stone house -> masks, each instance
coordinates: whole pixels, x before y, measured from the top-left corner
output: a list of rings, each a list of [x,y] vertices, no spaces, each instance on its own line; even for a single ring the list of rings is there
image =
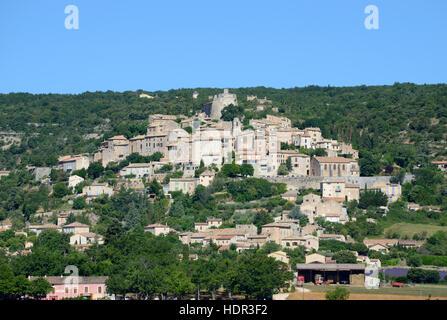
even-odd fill
[[[280,261],[286,264],[289,264],[289,258],[287,254],[285,252],[281,251],[275,251],[277,252],[273,252],[269,254],[268,253],[268,257],[271,257],[278,261]]]
[[[62,226],[62,231],[66,233],[71,233],[75,234],[88,233],[90,232],[90,227],[87,225],[77,222],[73,222],[73,223],[66,225]]]
[[[314,127],[309,127],[304,129],[305,134],[307,134],[310,136],[312,145],[315,145],[323,139],[322,136],[322,134],[320,128]]]
[[[84,178],[80,177],[76,175],[73,175],[69,177],[68,183],[68,187],[74,187],[76,186],[84,181]]]
[[[319,238],[311,235],[306,235],[304,236],[288,236],[284,238],[282,238],[281,242],[281,246],[287,248],[291,248],[293,249],[298,247],[299,246],[304,246],[306,249],[306,251],[310,251],[314,249],[318,251],[319,245]]]
[[[27,228],[32,232],[35,232],[38,237],[43,230],[52,229],[58,231],[62,230],[61,229],[59,226],[52,224],[44,224],[42,225],[31,225]]]
[[[300,212],[305,214],[308,218],[309,222],[312,223],[314,222],[314,218],[316,214],[316,208],[318,204],[322,202],[321,197],[317,195],[310,193],[312,194],[305,195],[303,198],[303,202],[300,206]]]
[[[73,156],[64,156],[59,158],[59,163],[58,168],[68,173],[79,170],[84,169],[88,169],[90,162],[89,158],[87,156],[83,155],[75,155]]]
[[[122,169],[121,168],[120,174],[121,176],[134,175],[138,178],[145,176],[149,177],[153,175],[154,171],[154,164],[152,163],[132,163],[127,166]]]
[[[435,165],[442,171],[447,171],[447,161],[434,161],[430,162],[434,165]]]
[[[95,151],[93,158],[93,162],[100,162],[105,168],[109,162],[119,162],[123,160],[130,154],[129,141],[128,139],[121,135],[119,136],[115,136],[101,143],[99,150]]]
[[[152,224],[144,227],[144,231],[146,232],[150,232],[156,236],[158,236],[162,234],[165,235],[169,234],[172,230],[173,231],[171,228],[166,225],[158,224]]]
[[[302,176],[309,176],[310,172],[310,157],[307,155],[298,153],[296,154],[290,155],[291,162],[292,168],[291,174],[293,175]]]
[[[295,145],[307,149],[311,149],[312,147],[312,140],[310,135],[306,133],[304,133],[296,136],[295,141]]]
[[[358,202],[360,197],[359,186],[355,184],[346,184],[345,179],[336,179],[332,180],[324,180],[321,184],[322,197],[323,201],[332,200],[342,202],[346,200],[349,201],[357,200]]]
[[[316,217],[323,217],[327,221],[331,222],[335,222],[344,224],[344,223],[348,222],[348,217],[346,207],[340,203],[333,200],[329,200],[324,202],[317,204],[316,209]]]
[[[199,180],[199,184],[200,184],[206,187],[210,185],[212,182],[216,174],[214,170],[207,170],[200,174]]]
[[[95,183],[89,186],[84,186],[82,191],[82,195],[87,197],[89,199],[95,198],[106,194],[109,196],[113,196],[113,189],[106,183]]]
[[[169,184],[169,191],[171,192],[178,191],[182,191],[185,195],[186,193],[190,194],[193,194],[198,183],[198,179],[194,178],[171,178]]]
[[[81,233],[73,234],[70,238],[70,245],[77,246],[88,246],[92,244],[104,244],[104,240],[102,236],[94,233],[88,232],[84,232],[86,233]]]
[[[270,234],[270,241],[274,241],[275,243],[280,244],[282,239],[289,236],[296,236],[300,235],[300,229],[299,222],[295,223],[281,221],[281,222],[272,223],[268,224],[262,226],[262,234]]]
[[[319,239],[322,240],[335,240],[343,242],[346,242],[346,239],[344,235],[338,234],[321,234],[320,236],[319,234]]]
[[[381,180],[373,183],[371,186],[367,187],[367,189],[372,190],[379,190],[386,195],[387,195],[389,203],[397,201],[401,196],[402,192],[401,185],[399,184],[395,184],[385,181]]]

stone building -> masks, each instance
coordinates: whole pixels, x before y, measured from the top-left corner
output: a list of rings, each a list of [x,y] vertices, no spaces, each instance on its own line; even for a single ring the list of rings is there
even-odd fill
[[[336,177],[354,177],[359,176],[359,167],[357,161],[348,158],[340,157],[313,157],[311,161],[311,176]]]
[[[94,162],[100,162],[105,167],[108,163],[113,162],[119,162],[125,159],[129,154],[129,140],[122,135],[120,136],[115,136],[101,143],[100,149],[95,152],[93,156]]]
[[[210,185],[212,182],[216,174],[214,170],[207,170],[200,174],[199,180],[199,184],[200,184],[206,187]]]
[[[305,133],[309,135],[311,140],[311,144],[314,145],[315,145],[323,139],[322,134],[320,128],[313,127],[309,127],[304,129]]]
[[[314,222],[314,218],[316,214],[316,209],[317,205],[321,203],[322,201],[320,196],[310,193],[312,194],[305,195],[303,198],[303,202],[300,206],[300,212],[304,214],[308,217],[309,221],[309,223],[313,223]]]
[[[344,179],[334,179],[332,180],[324,180],[321,184],[321,188],[323,201],[334,200],[339,202],[356,200],[359,201],[359,186],[356,184],[347,184]]]
[[[90,162],[88,156],[84,155],[76,155],[72,156],[64,156],[59,158],[59,163],[58,168],[68,173],[79,170],[84,169],[88,169]]]
[[[340,223],[344,224],[344,223],[348,222],[349,218],[347,214],[346,207],[339,202],[332,200],[322,202],[317,204],[315,212],[315,217],[323,217],[326,221],[331,222]]]
[[[231,104],[237,106],[238,104],[237,98],[236,94],[230,94],[228,89],[224,89],[224,92],[214,96],[212,104],[207,108],[205,108],[205,112],[211,119],[215,119],[219,120],[220,119],[222,115],[221,113],[223,109]]]
[[[296,154],[290,155],[292,168],[291,174],[293,175],[304,176],[309,176],[310,174],[310,157],[307,155],[298,153]]]
[[[379,190],[383,193],[388,196],[388,202],[394,202],[398,200],[401,196],[402,191],[401,189],[401,185],[399,184],[395,184],[385,181],[377,181],[372,184],[372,185],[367,187],[368,190]]]
[[[169,184],[169,192],[182,191],[185,195],[186,193],[193,194],[198,183],[198,179],[194,178],[171,178]]]

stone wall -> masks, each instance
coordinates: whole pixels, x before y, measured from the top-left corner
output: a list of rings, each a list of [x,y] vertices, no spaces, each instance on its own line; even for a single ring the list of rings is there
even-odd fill
[[[350,277],[350,284],[354,286],[364,286],[365,280],[365,274],[361,273],[363,274],[351,274]]]
[[[360,177],[335,177],[329,178],[313,176],[291,177],[283,176],[285,177],[278,176],[276,177],[267,177],[266,179],[271,182],[278,183],[283,183],[287,184],[288,190],[298,190],[302,188],[307,188],[320,189],[320,185],[323,180],[340,179],[344,179],[346,183],[354,184],[358,184],[360,188],[364,188],[365,185],[370,186],[378,181],[385,181],[389,183],[391,176]],[[404,182],[408,182],[415,178],[411,175],[407,174],[405,178]]]

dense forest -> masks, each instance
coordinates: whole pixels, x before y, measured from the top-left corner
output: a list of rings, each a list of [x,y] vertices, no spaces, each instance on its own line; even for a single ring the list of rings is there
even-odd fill
[[[441,158],[446,155],[445,138],[447,131],[447,85],[420,85],[396,83],[392,86],[324,87],[311,86],[303,88],[277,89],[263,87],[230,89],[230,92],[237,94],[246,126],[250,118],[261,118],[268,114],[282,115],[292,119],[293,126],[302,128],[310,126],[320,127],[324,137],[352,143],[355,148],[359,149],[365,174],[370,175],[380,173],[388,166],[396,165],[410,169],[416,165],[424,164],[431,158]],[[145,133],[148,115],[158,113],[191,115],[202,110],[204,104],[209,103],[209,96],[219,93],[223,89],[197,88],[150,92],[140,90],[136,92],[88,92],[76,95],[11,93],[0,95],[0,132],[15,132],[22,141],[6,148],[6,141],[0,142],[3,147],[0,153],[0,168],[11,169],[27,165],[50,166],[55,164],[59,155],[85,152],[92,153],[104,139],[116,134],[122,134],[129,137]],[[257,101],[247,101],[248,94],[272,100],[272,107],[267,106],[263,111],[256,111]],[[138,97],[142,93],[153,95],[153,99]],[[200,93],[197,99],[191,98],[194,91]],[[276,113],[271,108],[278,108]]]

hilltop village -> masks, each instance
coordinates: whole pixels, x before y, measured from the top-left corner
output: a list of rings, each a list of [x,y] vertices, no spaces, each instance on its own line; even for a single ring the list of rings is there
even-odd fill
[[[53,196],[61,201],[58,209],[49,211],[40,206],[23,227],[13,226],[9,218],[0,222],[0,232],[14,231],[14,236],[22,236],[26,241],[22,250],[7,249],[7,254],[14,256],[30,254],[38,236],[51,230],[68,235],[70,247],[80,252],[109,243],[112,223],[129,230],[140,227],[155,236],[175,236],[185,247],[202,248],[217,246],[219,254],[230,249],[238,253],[267,247],[269,256],[287,264],[301,262],[291,267],[296,276],[304,277],[306,282],[324,281],[362,285],[369,280],[365,276],[365,264],[372,264],[380,269],[382,255],[394,250],[415,250],[425,244],[416,237],[412,239],[382,238],[383,232],[377,220],[388,213],[389,205],[401,201],[402,184],[413,179],[412,175],[403,175],[399,178],[388,176],[361,176],[358,162],[359,154],[349,143],[325,138],[318,127],[293,128],[291,120],[283,116],[267,114],[265,118],[249,120],[248,125],[236,116],[227,116],[238,104],[237,96],[225,89],[223,93],[210,97],[210,103],[205,105],[202,112],[190,117],[181,115],[149,114],[146,134],[127,138],[121,134],[102,141],[98,149],[90,154],[77,154],[60,156],[55,167],[26,167],[40,185],[47,186]],[[73,292],[63,292],[61,280],[57,277],[47,277],[54,289],[46,298],[64,298],[78,296]],[[105,297],[106,275],[83,280],[94,282],[96,299]],[[272,103],[266,97],[246,96],[247,101],[257,101],[259,110]],[[418,204],[409,203],[405,209],[412,212],[422,209]],[[340,243],[344,254],[337,256],[334,243]],[[14,173],[1,170],[0,175],[8,178]],[[194,261],[200,258],[197,252],[187,256]],[[141,94],[140,99],[154,99],[153,95]],[[444,171],[445,162],[432,162]],[[114,212],[111,208],[120,208],[112,219],[109,215]],[[126,208],[126,202],[133,203]],[[354,212],[361,214],[359,219]]]
[[[125,166],[117,174],[121,179],[115,187],[107,184],[94,182],[82,187],[82,192],[78,196],[86,198],[87,202],[103,195],[113,195],[122,186],[145,192],[143,181],[155,180],[162,185],[164,195],[169,197],[172,191],[193,195],[198,184],[207,187],[211,185],[215,176],[224,165],[236,165],[249,168],[247,175],[281,181],[291,180],[281,197],[286,200],[296,202],[299,182],[305,187],[308,183],[306,177],[316,177],[322,180],[318,183],[322,196],[311,194],[304,196],[300,211],[306,214],[311,225],[316,217],[324,217],[327,221],[344,223],[349,221],[343,201],[359,200],[359,168],[357,163],[358,153],[348,144],[323,138],[319,128],[292,128],[290,119],[269,115],[264,119],[250,120],[250,128],[243,130],[240,120],[224,121],[220,119],[222,110],[229,105],[237,105],[237,97],[226,90],[221,94],[214,96],[212,103],[204,108],[205,112],[190,118],[184,116],[155,114],[150,116],[146,134],[127,139],[123,136],[115,136],[101,143],[101,147],[90,157],[86,155],[68,155],[59,158],[59,169],[69,174],[68,187],[75,187],[83,184],[84,178],[73,174],[83,169],[87,170],[91,163],[100,163],[103,167],[126,160],[131,154],[146,157],[164,155],[156,161],[131,163]],[[318,238],[312,235],[316,229],[301,230],[298,220],[288,219],[286,210],[274,223],[264,225],[260,236],[255,226],[238,225],[234,228],[219,229],[223,219],[212,219],[195,224],[195,233],[180,233],[180,239],[187,244],[198,242],[202,243],[213,241],[224,247],[234,243],[241,249],[264,244],[272,240],[283,246],[288,241],[294,246],[305,244],[310,249],[318,249]],[[369,187],[380,189],[388,195],[390,202],[400,197],[400,185],[378,180]],[[159,223],[144,228],[156,234],[166,234],[175,230]],[[86,230],[78,243],[84,244],[96,238]],[[317,150],[322,156],[309,156],[311,150]],[[310,180],[309,188],[318,180]],[[246,99],[258,99],[250,96]],[[40,228],[32,225],[31,229]],[[261,103],[268,100],[260,99]]]
[[[345,201],[359,201],[362,187],[385,193],[389,202],[397,201],[401,194],[401,186],[382,179],[373,177],[361,179],[358,163],[358,152],[349,144],[324,138],[319,128],[292,128],[289,118],[271,115],[263,119],[250,120],[249,128],[244,129],[238,117],[229,122],[221,120],[222,110],[229,105],[237,105],[237,96],[226,91],[213,97],[213,102],[204,107],[204,112],[190,118],[180,115],[153,114],[148,117],[147,134],[127,139],[123,136],[114,136],[102,142],[100,148],[90,156],[86,154],[61,156],[57,168],[68,175],[67,188],[77,188],[80,192],[74,196],[84,198],[88,204],[98,197],[106,195],[111,196],[120,192],[121,188],[128,188],[147,194],[145,182],[155,181],[161,185],[164,197],[171,198],[171,193],[181,192],[192,196],[198,186],[209,187],[221,169],[236,177],[230,170],[246,170],[245,177],[265,178],[272,182],[282,183],[285,188],[279,197],[294,204],[301,189],[315,189],[320,194],[309,193],[301,197],[300,213],[306,216],[309,223],[306,227],[300,227],[300,220],[288,218],[292,210],[285,210],[270,223],[262,225],[259,235],[256,226],[239,224],[232,228],[220,228],[223,222],[221,218],[208,217],[206,221],[194,223],[194,232],[182,232],[160,223],[145,226],[145,230],[158,235],[176,231],[184,244],[215,242],[223,250],[233,244],[240,250],[256,247],[272,241],[284,247],[305,246],[307,250],[318,250],[318,239],[346,240],[343,235],[324,234],[322,228],[315,224],[315,219],[321,216],[325,221],[344,224],[349,221]],[[29,225],[29,230],[37,233],[48,228],[74,233],[69,242],[81,248],[95,241],[102,243],[102,236],[89,231],[89,226],[78,223],[65,224],[69,211],[58,215],[57,224]],[[134,157],[137,161],[128,160],[117,173],[118,182],[114,185],[94,180],[87,184],[78,173],[88,169],[92,164],[99,164],[103,167],[121,163]],[[29,168],[36,172],[38,180],[49,176],[35,168]],[[270,100],[258,99],[261,106]],[[255,100],[256,96],[247,96],[247,100]],[[146,194],[152,199],[160,195]],[[263,212],[268,210],[260,208],[255,210]],[[141,98],[152,98],[144,94]],[[150,162],[140,161],[150,158]]]

